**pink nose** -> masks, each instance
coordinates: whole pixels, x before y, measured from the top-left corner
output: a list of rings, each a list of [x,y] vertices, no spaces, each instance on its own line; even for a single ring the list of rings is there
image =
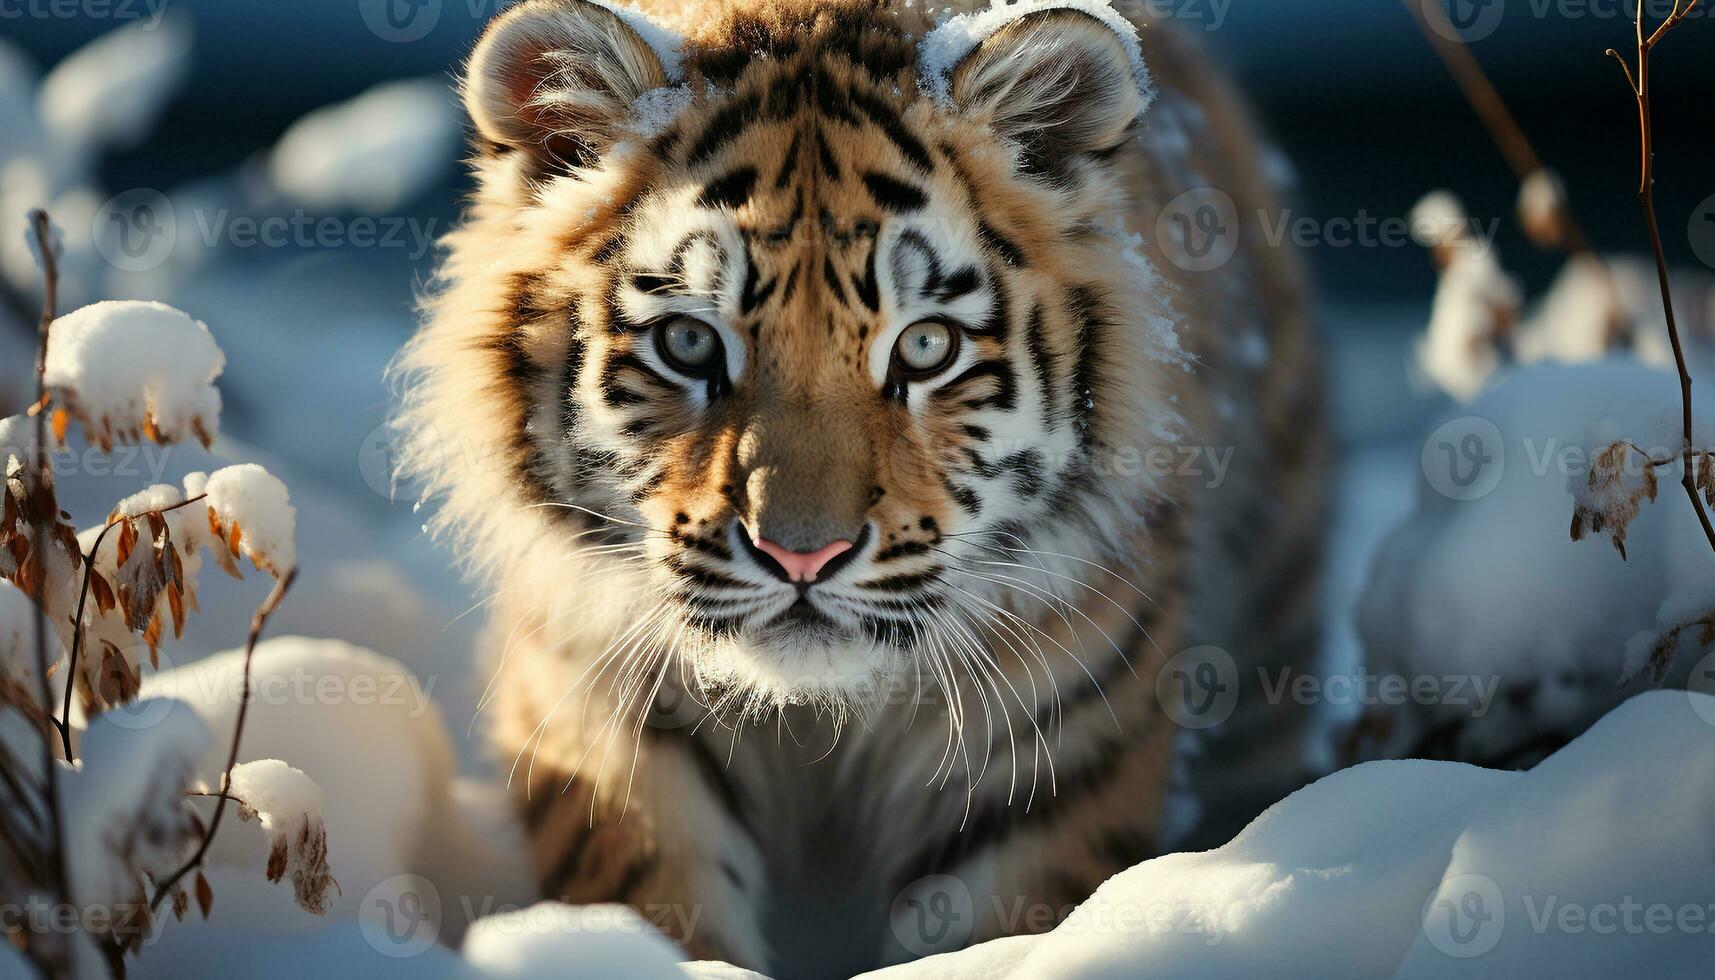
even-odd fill
[[[816,551],[807,553],[791,551],[765,539],[757,538],[753,540],[757,548],[776,561],[787,573],[791,581],[810,583],[815,582],[819,573],[830,561],[853,547],[851,542],[843,540],[833,542]]]

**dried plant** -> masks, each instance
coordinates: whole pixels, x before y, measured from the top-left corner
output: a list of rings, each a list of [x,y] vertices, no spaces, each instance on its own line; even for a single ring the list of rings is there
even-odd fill
[[[48,216],[36,211],[31,217],[44,279],[35,401],[30,410],[34,432],[24,453],[2,453],[6,480],[0,496],[0,577],[26,599],[34,619],[34,678],[20,679],[0,669],[0,900],[46,897],[60,908],[113,898],[107,923],[86,936],[118,977],[168,900],[179,918],[189,910],[188,878],[205,918],[215,897],[201,869],[230,802],[278,827],[265,872],[271,882],[290,876],[297,901],[312,912],[325,912],[332,881],[316,789],[314,810],[270,812],[232,788],[251,695],[251,662],[261,634],[296,578],[295,551],[276,529],[259,537],[244,528],[246,496],[261,495],[289,511],[283,487],[256,466],[188,476],[183,500],[174,487],[154,487],[116,506],[86,554],[55,492],[49,437],[61,442],[80,405],[112,403],[116,393],[49,382],[58,272]],[[91,725],[105,712],[137,699],[141,687],[140,648],[154,661],[167,629],[179,637],[197,604],[195,578],[204,551],[234,577],[241,559],[276,577],[273,589],[252,617],[243,666],[241,696],[221,783],[212,794],[190,785],[204,727],[126,732],[138,745],[158,741],[148,765],[118,772],[119,764],[76,753],[73,692]],[[219,403],[205,394],[177,424],[162,425],[172,409],[147,399],[140,418],[110,415],[81,421],[103,449],[128,438],[170,442],[187,433],[206,443],[214,420],[193,409]],[[79,944],[61,932],[26,927],[6,937],[49,977],[70,976]],[[88,875],[108,886],[101,899],[76,891]],[[62,666],[64,691],[56,718],[50,678]],[[193,804],[197,797],[215,797],[212,819],[204,823]],[[104,778],[131,783],[131,796],[95,781]],[[19,744],[39,744],[39,760],[19,757]],[[68,809],[67,778],[78,782],[77,808]]]

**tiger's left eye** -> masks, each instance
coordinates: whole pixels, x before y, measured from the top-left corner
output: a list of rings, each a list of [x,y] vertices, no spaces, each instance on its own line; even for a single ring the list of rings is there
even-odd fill
[[[657,345],[662,355],[673,368],[691,376],[705,375],[718,366],[722,349],[718,335],[713,327],[692,317],[677,317],[657,327]]]
[[[921,379],[938,373],[951,364],[957,353],[958,335],[949,325],[936,321],[922,321],[909,327],[900,335],[895,347],[895,359],[900,372],[907,377]]]

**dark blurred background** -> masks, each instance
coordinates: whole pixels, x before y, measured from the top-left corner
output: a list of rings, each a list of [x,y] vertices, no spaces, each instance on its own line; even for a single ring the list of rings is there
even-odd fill
[[[1477,216],[1510,217],[1516,182],[1400,2],[1393,0],[1156,0],[1151,6],[1194,33],[1233,70],[1267,126],[1299,170],[1302,212],[1314,218],[1404,215],[1424,191],[1441,185],[1457,189]],[[106,162],[108,187],[167,187],[238,165],[308,111],[355,95],[382,80],[452,73],[497,0],[418,0],[399,30],[386,26],[384,7],[366,0],[109,0],[140,14],[159,4],[195,19],[194,75],[147,142]],[[1606,46],[1625,47],[1631,35],[1632,0],[1492,0],[1502,16],[1472,29],[1473,48],[1546,162],[1563,173],[1577,214],[1599,250],[1637,250],[1647,244],[1633,193],[1638,164],[1633,103]],[[1692,23],[1653,59],[1658,114],[1659,200],[1671,260],[1689,261],[1684,219],[1711,188],[1715,151],[1709,120],[1711,43],[1705,23]],[[1322,248],[1312,254],[1323,296],[1336,301],[1368,301],[1432,288],[1433,271],[1417,249]],[[7,0],[0,31],[43,67],[121,22],[114,18],[30,16],[49,0]],[[1546,281],[1560,262],[1531,250],[1508,221],[1498,242],[1510,265],[1534,287]],[[451,214],[460,184],[458,178],[416,203],[425,215]]]

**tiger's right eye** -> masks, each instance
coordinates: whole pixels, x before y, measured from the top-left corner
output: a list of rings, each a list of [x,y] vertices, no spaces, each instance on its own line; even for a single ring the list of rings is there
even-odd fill
[[[713,327],[693,317],[679,316],[665,322],[656,327],[656,346],[663,358],[673,369],[691,377],[707,377],[719,370],[722,360],[722,346],[718,334]]]
[[[958,352],[958,335],[954,328],[942,322],[929,320],[913,324],[900,335],[895,348],[895,360],[901,375],[914,380],[920,380],[939,373],[952,363]]]

